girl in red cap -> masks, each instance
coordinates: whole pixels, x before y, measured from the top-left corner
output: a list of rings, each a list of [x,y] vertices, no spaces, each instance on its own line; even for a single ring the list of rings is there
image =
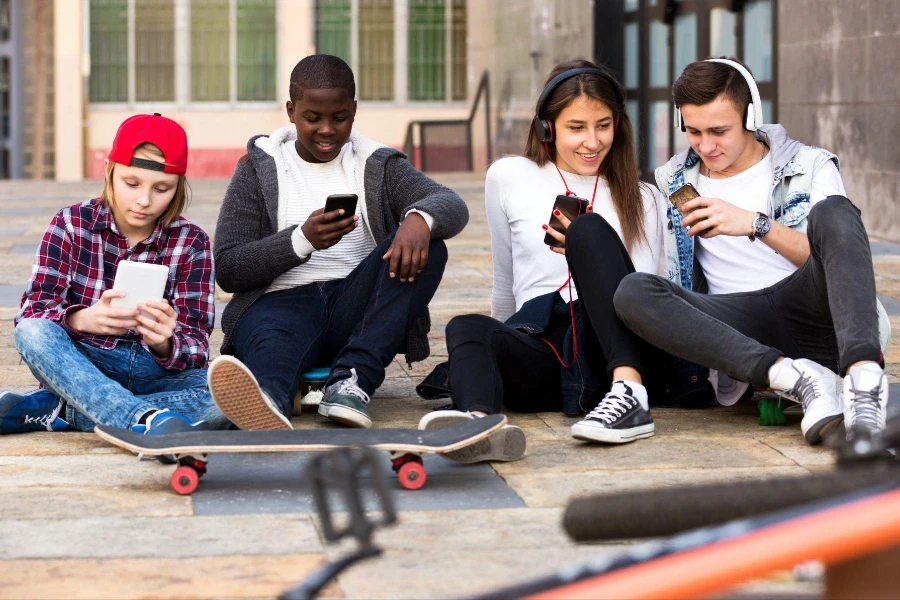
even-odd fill
[[[133,116],[121,124],[107,160],[105,185],[101,197],[59,210],[43,236],[16,321],[15,340],[19,353],[42,387],[28,394],[0,393],[0,433],[70,429],[91,431],[97,423],[156,434],[225,425],[226,421],[211,400],[206,384],[207,343],[214,324],[214,274],[208,235],[180,215],[188,204],[186,132],[171,119],[158,114]],[[139,303],[136,308],[117,308],[113,299],[125,297],[125,291],[112,289],[119,263],[125,261],[164,265],[169,270],[163,299]]]

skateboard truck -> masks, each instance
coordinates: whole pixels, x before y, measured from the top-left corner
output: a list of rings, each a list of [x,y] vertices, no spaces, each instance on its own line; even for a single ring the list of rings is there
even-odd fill
[[[391,495],[380,472],[378,455],[371,447],[337,449],[314,457],[307,468],[307,477],[326,541],[335,542],[351,535],[360,544],[357,550],[337,560],[329,562],[306,578],[300,585],[281,594],[278,600],[302,600],[315,598],[321,589],[347,568],[359,561],[380,555],[383,551],[372,542],[372,534],[379,527],[397,523],[397,516]],[[346,510],[350,521],[343,527],[337,528],[333,520],[334,505],[330,504],[330,499],[336,499],[341,505],[337,510]],[[380,513],[380,517],[371,520],[366,511],[363,495],[363,491],[371,490],[375,503],[374,511]],[[362,477],[367,471],[369,486],[364,486]]]

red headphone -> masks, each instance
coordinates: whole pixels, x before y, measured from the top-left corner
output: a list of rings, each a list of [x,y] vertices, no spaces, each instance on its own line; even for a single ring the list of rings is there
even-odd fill
[[[621,115],[625,109],[625,96],[620,84],[610,75],[598,68],[585,67],[566,70],[554,77],[547,83],[538,100],[536,110],[536,115],[533,121],[533,130],[539,142],[546,144],[552,143],[555,139],[555,133],[552,122],[544,117],[544,107],[550,96],[559,85],[570,78],[583,74],[589,74],[598,76],[609,82],[615,93],[617,104],[617,113],[613,129],[617,129]]]

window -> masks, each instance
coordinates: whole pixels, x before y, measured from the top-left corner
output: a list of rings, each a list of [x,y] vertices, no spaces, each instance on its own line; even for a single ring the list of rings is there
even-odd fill
[[[172,102],[273,102],[276,98],[275,75],[275,32],[276,0],[90,0],[90,100],[95,103]]]
[[[389,101],[432,101],[465,100],[467,96],[467,71],[466,37],[467,0],[316,0],[315,30],[316,52],[340,56],[351,65],[356,76],[360,100]]]

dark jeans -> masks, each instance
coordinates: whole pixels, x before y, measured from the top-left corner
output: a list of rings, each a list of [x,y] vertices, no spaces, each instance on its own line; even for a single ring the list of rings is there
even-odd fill
[[[389,261],[382,260],[393,239],[393,234],[385,240],[344,279],[315,283],[264,294],[242,315],[235,328],[234,353],[253,373],[262,388],[277,404],[285,415],[289,415],[304,372],[316,365],[331,364],[332,370],[330,381],[348,376],[351,368],[356,368],[360,387],[370,395],[383,383],[386,368],[397,354],[404,350],[408,332],[418,317],[424,314],[440,282],[447,259],[447,250],[443,240],[431,240],[427,265],[412,283],[389,277]]]
[[[447,326],[446,334],[450,360],[450,382],[455,408],[466,411],[477,410],[492,413],[500,412],[502,406],[518,412],[559,411],[562,407],[560,384],[560,363],[550,348],[541,340],[484,315],[464,315],[452,319]],[[664,392],[664,374],[656,366],[662,366],[666,357],[634,334],[620,321],[613,308],[613,297],[620,281],[635,268],[616,231],[598,214],[585,214],[574,221],[566,233],[567,259],[579,297],[578,308],[581,312],[583,346],[578,351],[586,355],[595,374],[606,373],[610,379],[615,367],[628,366],[639,371],[652,398]],[[558,348],[571,321],[568,314],[555,317],[544,337]]]
[[[733,378],[764,388],[768,386],[768,370],[780,356],[810,359],[841,374],[852,364],[859,361],[882,361],[879,341],[873,264],[868,239],[857,208],[844,197],[832,196],[816,204],[809,213],[807,233],[811,255],[802,267],[775,285],[758,291],[712,296],[693,292],[661,277],[643,274],[629,275],[621,284],[615,296],[615,307],[622,320],[642,338],[669,353],[725,373]]]

